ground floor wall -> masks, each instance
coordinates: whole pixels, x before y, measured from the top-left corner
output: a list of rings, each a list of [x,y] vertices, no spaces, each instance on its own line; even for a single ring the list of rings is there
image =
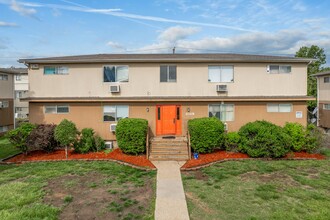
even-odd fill
[[[4,131],[10,130],[14,128],[14,111],[13,106],[14,108],[14,103],[13,99],[1,99],[0,97],[0,102],[7,101],[8,101],[8,107],[6,107],[0,108],[0,136],[4,134],[6,132]]]
[[[292,105],[291,112],[267,112],[267,105],[269,102],[227,102],[223,103],[215,102],[190,102],[188,101],[179,103],[175,102],[139,103],[113,103],[109,102],[87,103],[61,103],[57,105],[62,105],[64,104],[69,106],[69,113],[51,114],[47,114],[46,115],[44,105],[54,105],[54,103],[29,103],[29,110],[30,111],[29,118],[30,122],[39,124],[44,123],[53,123],[58,124],[65,118],[74,122],[79,129],[86,128],[93,128],[100,136],[106,140],[115,140],[115,134],[110,131],[110,124],[113,124],[117,122],[103,122],[103,106],[127,105],[129,109],[128,117],[133,118],[143,118],[148,120],[152,137],[156,135],[157,106],[164,105],[173,105],[180,106],[180,117],[182,130],[181,134],[184,135],[187,133],[187,123],[189,119],[204,117],[209,117],[209,104],[233,104],[234,108],[234,116],[232,121],[227,121],[228,129],[230,131],[236,131],[245,124],[257,120],[266,120],[276,124],[282,126],[287,122],[296,122],[305,126],[307,123],[307,109],[306,102],[278,102],[280,103],[288,103]],[[275,104],[278,103],[273,101],[269,103]]]
[[[319,107],[319,126],[325,128],[330,128],[330,109],[326,109],[325,107],[325,103],[326,104],[330,105],[330,101],[326,102],[327,101],[323,101],[321,102],[320,100]]]

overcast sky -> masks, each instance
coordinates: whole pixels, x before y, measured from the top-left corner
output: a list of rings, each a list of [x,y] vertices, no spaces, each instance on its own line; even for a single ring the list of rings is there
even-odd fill
[[[324,48],[327,56],[327,66],[330,66],[330,0],[324,0],[196,0],[50,0],[0,0],[0,67],[21,66],[16,61],[20,58],[45,57],[86,54],[107,53],[170,53],[175,45],[177,53],[217,53],[241,53],[256,54],[293,55],[302,46],[309,46],[314,44]]]

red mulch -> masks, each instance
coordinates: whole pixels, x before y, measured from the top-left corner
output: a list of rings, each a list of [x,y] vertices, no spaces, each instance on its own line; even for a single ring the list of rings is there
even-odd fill
[[[186,162],[182,167],[183,168],[190,168],[197,167],[211,163],[216,161],[220,161],[226,159],[240,159],[249,158],[249,156],[245,154],[241,153],[228,152],[219,150],[212,153],[206,154],[199,154],[199,158],[197,159],[191,159]],[[290,159],[317,159],[321,160],[326,158],[322,155],[318,154],[312,154],[304,152],[292,152],[294,153],[290,153],[283,158]]]
[[[107,154],[103,152],[93,152],[85,154],[80,154],[76,153],[69,149],[68,156],[68,160],[85,159],[110,159],[125,162],[134,165],[142,167],[156,168],[148,159],[147,160],[145,155],[137,156],[127,155],[123,153],[120,149],[116,149],[111,152]],[[57,150],[51,153],[46,153],[42,151],[36,151],[30,152],[27,156],[23,154],[14,157],[7,160],[6,162],[11,162],[34,161],[57,160],[65,160],[65,150]]]

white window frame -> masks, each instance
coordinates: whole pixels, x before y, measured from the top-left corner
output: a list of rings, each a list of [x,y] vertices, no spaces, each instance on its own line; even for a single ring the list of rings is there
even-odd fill
[[[17,74],[16,76],[15,74],[15,80],[17,81],[21,81],[22,79],[22,75],[21,74]]]
[[[9,108],[9,101],[5,100],[1,101],[0,101],[2,106],[0,107],[5,108]]]
[[[208,65],[208,82],[213,83],[233,83],[234,81],[234,65]],[[219,81],[210,81],[210,67],[219,67],[220,72],[219,73]],[[232,67],[232,80],[230,81],[226,81],[222,80],[223,76],[221,76],[225,73],[222,72],[222,69],[225,67]]]
[[[0,80],[4,81],[8,81],[8,75],[6,74],[0,74]]]
[[[118,122],[118,121],[117,114],[118,116],[117,109],[119,107],[127,107],[127,119],[129,116],[129,105],[104,105],[103,108],[103,122]],[[115,109],[115,117],[114,115],[115,120],[113,121],[109,120],[105,120],[104,115],[105,117],[105,113],[113,113],[111,112],[105,112],[105,108],[107,107],[114,107]]]
[[[65,66],[44,66],[44,70],[43,74],[46,75],[68,75],[69,73],[69,67]],[[55,68],[55,72],[51,74],[45,74],[46,67],[47,68]],[[64,69],[66,69],[66,72],[63,72]]]
[[[128,83],[129,81],[129,65],[106,65],[104,66],[103,67],[103,83],[113,83],[117,82],[120,83],[118,82],[123,83]],[[114,67],[115,69],[115,80],[114,82],[110,82],[109,80],[109,82],[105,81],[104,74],[105,67]],[[127,82],[126,80],[124,81],[118,81],[118,78],[117,73],[118,75],[117,69],[120,67],[127,67],[127,72],[128,76],[127,77]]]
[[[270,74],[291,74],[292,72],[292,67],[291,65],[277,64],[271,64],[267,66],[267,72]],[[271,66],[276,66],[278,67],[278,71],[275,71],[277,72],[271,70]],[[285,67],[290,67],[290,72],[284,72],[283,69]]]
[[[323,104],[323,109],[326,110],[330,110],[330,104]]]
[[[177,75],[178,77],[177,70],[177,65],[171,64],[166,64],[164,65],[160,65],[160,69],[159,69],[160,71],[159,78],[160,76],[159,80],[160,78],[159,82],[162,83],[176,83],[177,81]],[[161,81],[161,67],[166,67],[167,71],[166,74],[167,78],[166,81]],[[170,78],[170,67],[175,67],[175,80],[171,79]]]
[[[8,126],[0,126],[0,133],[6,132],[10,129],[9,128]]]
[[[267,112],[270,113],[289,113],[293,111],[293,105],[290,103],[268,103],[266,109],[267,107]],[[290,106],[290,111],[283,111],[283,107],[286,106]],[[278,108],[277,109],[276,111],[270,110],[271,106],[272,107]],[[281,108],[282,106],[282,110]]]
[[[64,105],[65,104],[61,105],[45,105],[44,108],[44,113],[47,114],[66,114],[70,113],[70,106],[68,105]],[[58,108],[60,107],[66,107],[68,108],[68,112],[58,112]],[[46,112],[46,108],[49,107],[55,108],[55,112]]]
[[[323,82],[326,83],[330,83],[330,76],[326,76],[326,78],[325,76]]]
[[[235,121],[235,105],[233,104],[227,104],[215,103],[211,103],[213,104],[209,104],[208,107],[208,116],[210,113],[210,106],[213,105],[218,105],[220,108],[220,118],[216,117],[220,120],[224,122]],[[223,120],[221,120],[221,108],[223,107],[227,108],[227,106],[232,106],[233,111],[232,109],[232,111],[228,111],[226,110],[222,112],[232,112],[233,114],[232,120],[228,120],[226,114],[225,115],[225,119]],[[216,116],[211,116],[214,117]]]

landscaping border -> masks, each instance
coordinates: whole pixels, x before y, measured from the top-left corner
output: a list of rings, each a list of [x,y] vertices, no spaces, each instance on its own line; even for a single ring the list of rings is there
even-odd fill
[[[231,158],[227,159],[224,159],[216,161],[215,161],[198,166],[186,168],[181,167],[180,170],[183,171],[193,171],[198,170],[202,168],[208,167],[217,163],[221,163],[231,161],[235,161],[250,160],[254,160],[271,161],[289,160],[318,160],[315,158],[282,158],[278,159],[266,158]]]
[[[125,162],[117,160],[109,159],[58,159],[54,160],[42,160],[26,161],[14,162],[10,162],[0,161],[0,165],[7,165],[16,164],[16,165],[20,164],[31,163],[50,162],[61,162],[80,161],[86,161],[90,162],[97,161],[106,161],[115,162],[119,164],[128,166],[141,170],[149,171],[153,171],[157,170],[156,168],[152,168],[142,167]]]
[[[8,156],[5,158],[0,159],[0,163],[6,161],[4,160],[8,160],[21,154],[23,153],[21,152]]]

